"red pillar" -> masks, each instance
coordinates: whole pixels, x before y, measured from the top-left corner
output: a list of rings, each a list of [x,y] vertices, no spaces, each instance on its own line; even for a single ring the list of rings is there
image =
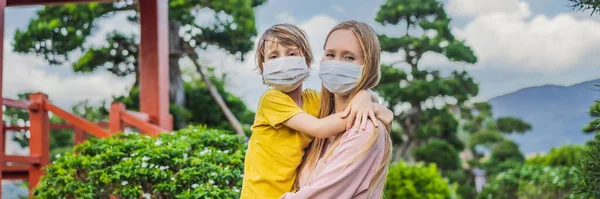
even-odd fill
[[[87,133],[83,130],[79,128],[76,127],[72,130],[74,130],[74,145],[77,145],[87,140]]]
[[[30,110],[30,141],[29,139],[30,155],[35,156],[41,157],[41,161],[40,164],[32,165],[29,171],[29,183],[30,193],[33,193],[33,188],[35,188],[43,174],[42,168],[50,163],[49,153],[50,149],[49,136],[50,132],[50,128],[48,112],[45,108],[45,102],[47,99],[47,95],[40,93],[34,93],[29,96],[31,102],[38,104],[38,108],[34,110]]]
[[[122,121],[122,114],[124,110],[125,112],[125,105],[121,103],[113,103],[110,108],[109,117],[109,133],[112,134],[116,133],[121,132],[124,130],[124,125]]]
[[[168,0],[144,0],[139,2],[140,9],[141,37],[139,57],[140,59],[140,104],[141,112],[147,113],[150,117],[151,122],[159,126],[168,130],[172,130],[172,119],[169,113],[169,67],[168,36]]]
[[[4,17],[6,5],[6,0],[0,0],[0,133],[5,133],[5,131],[3,125],[3,109],[2,111],[3,103],[3,95],[2,90],[3,84],[3,47],[4,41],[3,43],[4,35]],[[0,153],[0,199],[2,194],[2,188],[1,190],[2,185],[1,181],[2,177],[2,172],[4,167],[4,163],[3,159],[4,155],[4,150]],[[0,148],[4,149],[5,146],[5,141],[3,138],[0,142]]]

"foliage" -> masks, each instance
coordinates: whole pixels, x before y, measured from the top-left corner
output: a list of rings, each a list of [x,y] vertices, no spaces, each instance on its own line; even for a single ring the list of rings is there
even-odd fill
[[[415,149],[414,154],[416,161],[424,161],[430,163],[434,163],[440,166],[438,167],[444,171],[449,170],[454,170],[460,168],[460,158],[455,148],[447,142],[439,139],[433,139],[429,143],[422,145]]]
[[[490,160],[485,162],[480,166],[485,170],[486,178],[488,179],[492,179],[497,175],[502,172],[519,167],[523,165],[523,162],[518,160],[512,159],[507,160],[505,161],[501,161],[492,159]]]
[[[492,148],[491,157],[492,160],[502,161],[511,160],[522,162],[524,161],[524,157],[522,153],[520,152],[518,144],[510,140],[505,140],[500,143],[496,145]]]
[[[582,162],[578,167],[578,171],[577,174],[578,178],[578,182],[577,187],[575,193],[579,193],[587,197],[592,198],[600,198],[600,144],[596,143],[595,145],[589,147],[590,149],[586,152]]]
[[[108,198],[109,193],[125,198],[234,198],[238,197],[241,184],[245,147],[242,136],[228,135],[221,131],[208,129],[204,127],[189,127],[172,133],[165,133],[155,138],[134,133],[117,134],[107,138],[88,141],[75,147],[73,152],[65,153],[52,164],[45,169],[47,173],[42,178],[34,193],[35,198]]]
[[[454,188],[450,186],[446,180],[442,178],[435,164],[426,165],[423,163],[417,163],[413,165],[409,165],[406,163],[401,161],[390,166],[386,184],[385,197],[390,199],[413,198],[445,199],[455,197]]]
[[[549,153],[543,156],[536,156],[525,161],[529,164],[533,164],[547,166],[579,166],[584,156],[586,149],[584,146],[572,145],[566,145],[558,148],[552,148]]]
[[[478,93],[478,85],[466,71],[455,71],[446,77],[436,70],[424,69],[418,64],[425,53],[438,53],[455,62],[475,63],[477,59],[470,47],[454,37],[449,24],[450,20],[440,2],[436,0],[388,0],[380,7],[375,20],[385,26],[398,26],[398,32],[407,33],[399,37],[392,37],[385,35],[379,35],[382,51],[394,53],[401,52],[399,60],[404,60],[401,64],[407,64],[411,70],[404,71],[388,63],[382,65],[382,76],[379,86],[375,88],[388,105],[391,110],[396,110],[401,106],[410,105],[407,110],[396,112],[395,121],[402,126],[402,132],[392,132],[396,133],[402,133],[402,140],[393,140],[395,144],[400,144],[396,158],[400,158],[408,154],[421,143],[427,143],[429,139],[438,138],[445,140],[460,150],[465,146],[459,141],[456,135],[458,123],[451,113],[449,108],[435,108],[424,105],[433,104],[433,100],[440,100],[449,105],[461,104]]]
[[[583,131],[587,133],[594,133],[599,132],[600,128],[600,101],[596,101],[593,105],[590,106],[590,110],[589,112],[590,116],[594,118],[593,120],[589,122],[585,127],[584,125]]]
[[[520,151],[518,145],[514,142],[510,140],[506,140],[494,145],[491,152],[490,159],[485,162],[481,165],[486,172],[486,177],[491,178],[495,177],[499,173],[523,165],[525,159],[523,155]]]
[[[590,14],[592,15],[596,13],[600,13],[600,0],[569,0],[572,4],[570,5],[573,9],[582,11],[586,10],[590,10],[591,12]]]
[[[586,143],[588,150],[585,154],[581,163],[578,167],[578,172],[579,182],[577,186],[576,192],[588,197],[595,198],[600,198],[600,129],[600,101],[597,100],[590,108],[590,114],[594,119],[588,124],[584,127],[584,131],[589,133],[596,132],[595,138],[591,140]],[[596,9],[598,6],[598,1],[596,1]]]
[[[451,184],[456,184],[457,186],[456,192],[457,196],[460,196],[457,198],[463,198],[467,199],[470,198],[474,198],[476,193],[475,187],[473,182],[474,178],[474,176],[472,175],[470,170],[469,170],[461,168],[455,170],[449,171],[445,171],[444,174],[448,179]]]
[[[478,198],[485,199],[491,198],[498,199],[506,199],[529,198],[538,199],[553,198],[557,199],[562,198],[581,198],[571,193],[575,185],[575,168],[571,167],[554,167],[535,165],[525,165],[520,167],[508,170],[499,174],[489,182],[478,196]]]
[[[496,120],[496,126],[495,126],[500,132],[509,133],[515,132],[518,133],[524,133],[529,130],[533,127],[529,124],[517,118],[511,117],[501,117]]]

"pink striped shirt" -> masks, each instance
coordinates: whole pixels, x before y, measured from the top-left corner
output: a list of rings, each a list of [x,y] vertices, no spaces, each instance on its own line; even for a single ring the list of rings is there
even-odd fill
[[[366,130],[357,131],[352,129],[335,136],[342,136],[339,146],[335,149],[328,160],[320,159],[317,163],[318,170],[310,182],[307,181],[305,175],[312,175],[305,172],[301,172],[299,178],[300,189],[295,193],[288,192],[280,198],[287,199],[291,199],[300,198],[305,199],[309,198],[324,199],[345,199],[354,198],[359,199],[382,198],[381,194],[385,183],[383,178],[379,179],[375,186],[371,188],[370,183],[382,163],[385,152],[385,145],[389,140],[388,133],[384,125],[379,125],[379,128],[375,128],[372,122],[369,121]],[[349,164],[346,164],[350,161],[360,152],[362,147],[367,141],[372,134],[368,132],[379,133],[379,137],[373,146],[363,155],[357,158]],[[385,171],[388,171],[386,166]]]

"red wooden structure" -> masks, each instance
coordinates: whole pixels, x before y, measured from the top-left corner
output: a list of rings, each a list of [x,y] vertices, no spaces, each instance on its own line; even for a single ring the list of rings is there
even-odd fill
[[[75,144],[85,141],[87,133],[101,138],[123,130],[125,126],[132,126],[146,134],[155,135],[172,129],[172,118],[168,111],[169,100],[168,63],[168,0],[138,0],[141,28],[141,39],[139,56],[140,60],[140,99],[140,112],[127,111],[124,105],[116,103],[111,105],[108,123],[92,123],[78,116],[63,110],[50,102],[45,94],[39,93],[31,94],[28,100],[13,100],[0,97],[0,106],[4,105],[8,107],[26,109],[30,112],[30,126],[10,126],[0,125],[0,179],[18,179],[29,180],[29,186],[30,192],[37,184],[43,173],[42,168],[50,163],[49,152],[49,135],[50,129],[73,129],[75,136]],[[4,43],[4,15],[6,7],[17,6],[99,2],[111,2],[115,0],[0,0],[0,44]],[[30,156],[23,156],[5,155],[6,132],[12,130],[30,130]],[[49,112],[65,120],[68,124],[49,124]],[[2,76],[3,62],[0,61],[0,95],[2,95]],[[0,48],[0,60],[3,59],[3,48]],[[0,120],[3,114],[0,108]]]

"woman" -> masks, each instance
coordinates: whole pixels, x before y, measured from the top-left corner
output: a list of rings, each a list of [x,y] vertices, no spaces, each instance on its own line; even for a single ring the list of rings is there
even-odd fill
[[[302,166],[296,183],[299,190],[295,193],[287,193],[281,198],[381,198],[391,155],[391,142],[387,128],[380,124],[378,129],[373,124],[381,121],[369,121],[366,129],[362,130],[355,126],[349,130],[325,139],[315,139],[311,145]],[[321,63],[320,76],[323,82],[323,89],[321,93],[321,104],[320,117],[325,117],[334,113],[343,111],[347,104],[359,91],[373,88],[378,84],[380,77],[380,68],[379,64],[380,52],[379,42],[375,31],[367,24],[355,21],[347,21],[337,25],[328,35],[324,46],[325,54]]]

